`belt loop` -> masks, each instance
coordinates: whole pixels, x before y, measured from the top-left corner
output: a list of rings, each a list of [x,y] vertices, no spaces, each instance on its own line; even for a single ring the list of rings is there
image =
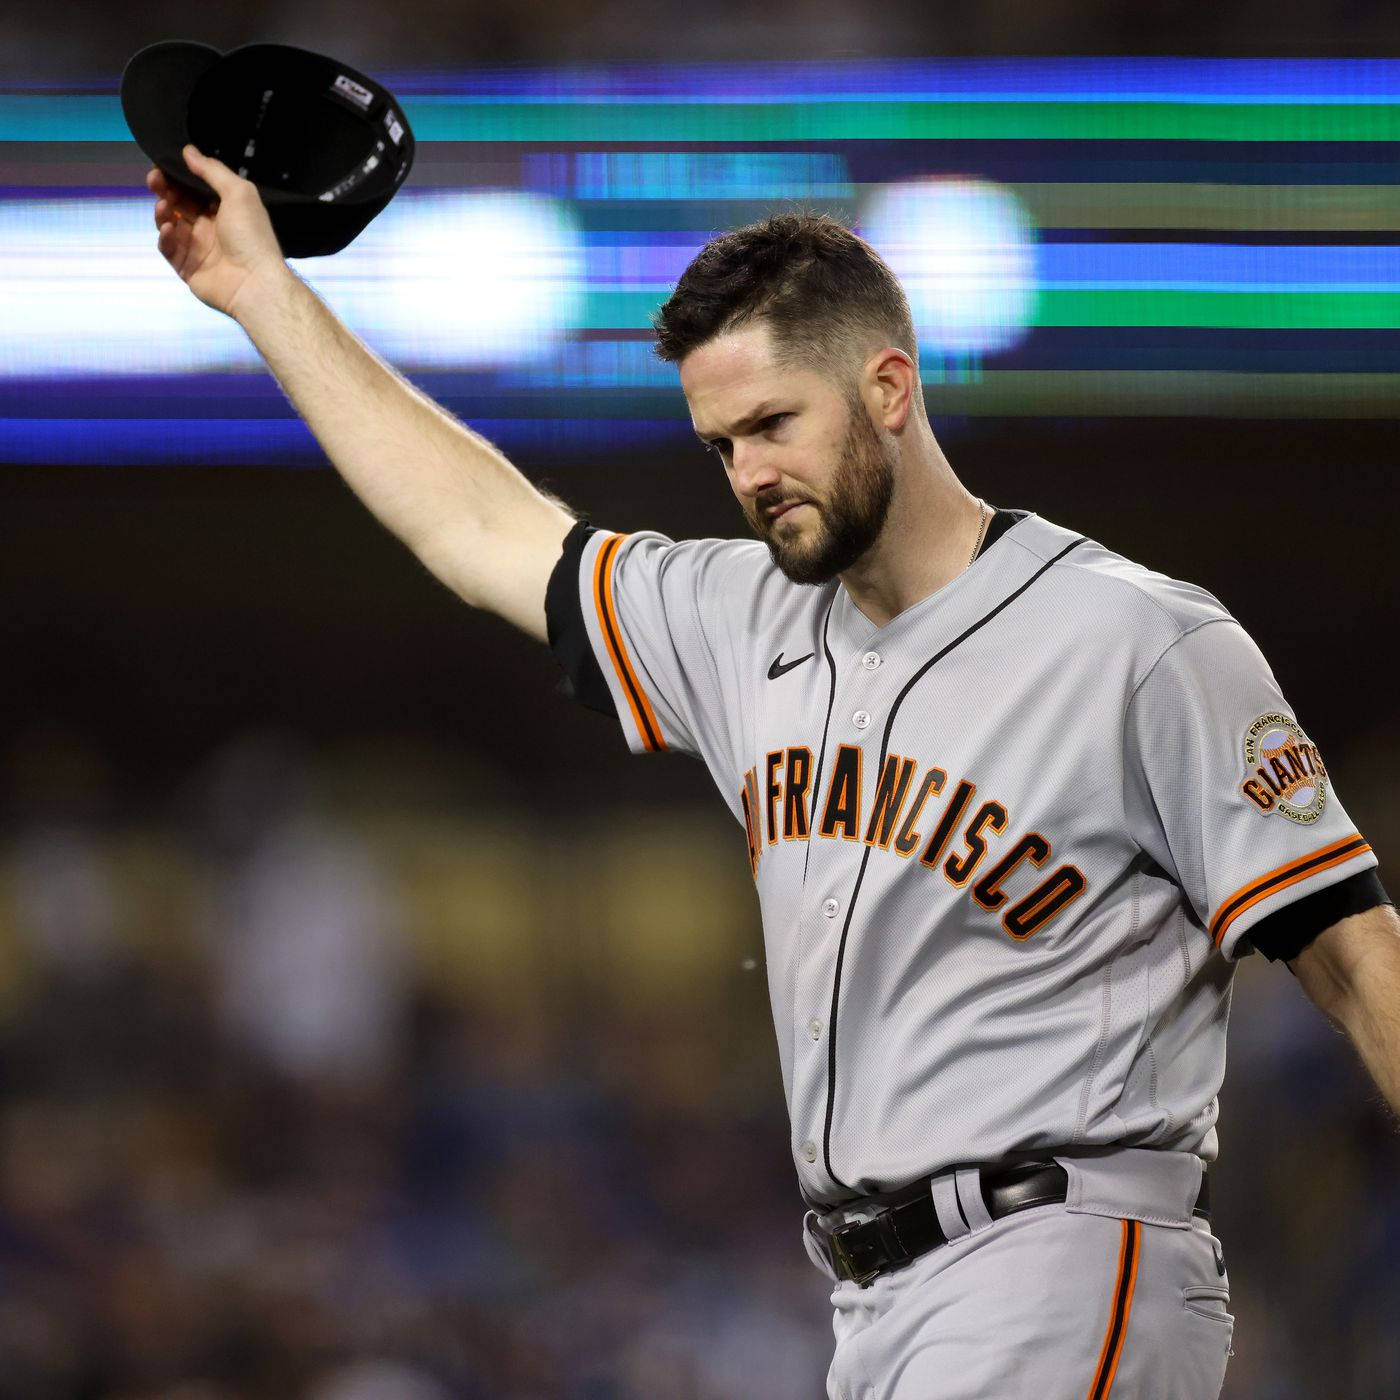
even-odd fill
[[[940,1227],[947,1240],[951,1241],[969,1234],[969,1226],[959,1206],[955,1173],[949,1172],[933,1177],[930,1182],[930,1191]]]
[[[822,1239],[817,1225],[818,1213],[810,1208],[803,1218],[803,1244],[810,1260],[832,1283],[839,1280],[829,1256],[828,1249]]]
[[[991,1225],[992,1221],[982,1193],[980,1168],[975,1167],[957,1169],[954,1178],[957,1197],[971,1233],[977,1233]]]

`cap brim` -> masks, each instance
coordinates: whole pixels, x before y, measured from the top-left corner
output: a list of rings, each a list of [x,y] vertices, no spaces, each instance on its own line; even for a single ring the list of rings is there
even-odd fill
[[[305,201],[294,203],[268,205],[269,215],[285,257],[300,258],[332,255],[349,245],[391,200],[394,190],[370,200],[335,206]]]
[[[161,169],[184,185],[212,196],[210,187],[189,170],[181,153],[189,139],[187,118],[190,96],[196,84],[221,57],[220,51],[205,44],[187,41],[163,41],[144,48],[128,61],[121,79],[120,96],[124,117],[138,146]]]

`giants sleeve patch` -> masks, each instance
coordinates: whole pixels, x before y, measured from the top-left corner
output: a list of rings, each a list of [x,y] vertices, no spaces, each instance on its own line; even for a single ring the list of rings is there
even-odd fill
[[[1247,774],[1239,791],[1265,815],[1277,813],[1300,825],[1310,825],[1318,820],[1325,808],[1328,788],[1327,772],[1319,752],[1292,718],[1281,713],[1266,713],[1255,719],[1245,732],[1243,754]]]

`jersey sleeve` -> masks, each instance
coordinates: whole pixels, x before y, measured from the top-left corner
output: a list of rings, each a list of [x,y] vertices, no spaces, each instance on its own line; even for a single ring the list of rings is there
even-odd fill
[[[1176,880],[1216,947],[1231,960],[1253,951],[1248,932],[1267,917],[1376,865],[1376,858],[1338,800],[1320,753],[1294,717],[1260,651],[1236,621],[1222,615],[1188,629],[1165,649],[1139,683],[1127,706],[1124,728],[1125,813],[1136,843]]]
[[[617,715],[630,748],[637,753],[673,750],[709,759],[727,746],[729,724],[721,692],[722,629],[707,624],[723,576],[726,541],[673,541],[653,531],[627,535],[598,530],[582,522],[571,531],[549,585],[546,608],[551,648],[565,673],[566,688],[585,705]]]

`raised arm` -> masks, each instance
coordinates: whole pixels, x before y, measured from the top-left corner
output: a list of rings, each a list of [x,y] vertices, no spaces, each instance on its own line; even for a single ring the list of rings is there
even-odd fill
[[[1381,905],[1343,919],[1320,934],[1289,964],[1307,995],[1349,1037],[1367,1069],[1396,1114],[1400,1116],[1400,920],[1393,905]]]
[[[369,509],[440,579],[470,604],[493,611],[539,640],[546,640],[545,597],[547,582],[573,518],[561,505],[532,486],[500,452],[407,382],[348,330],[286,264],[256,188],[220,162],[187,146],[186,162],[220,197],[209,205],[153,169],[146,182],[157,198],[155,214],[160,252],[200,300],[234,318],[248,335],[338,471]]]

